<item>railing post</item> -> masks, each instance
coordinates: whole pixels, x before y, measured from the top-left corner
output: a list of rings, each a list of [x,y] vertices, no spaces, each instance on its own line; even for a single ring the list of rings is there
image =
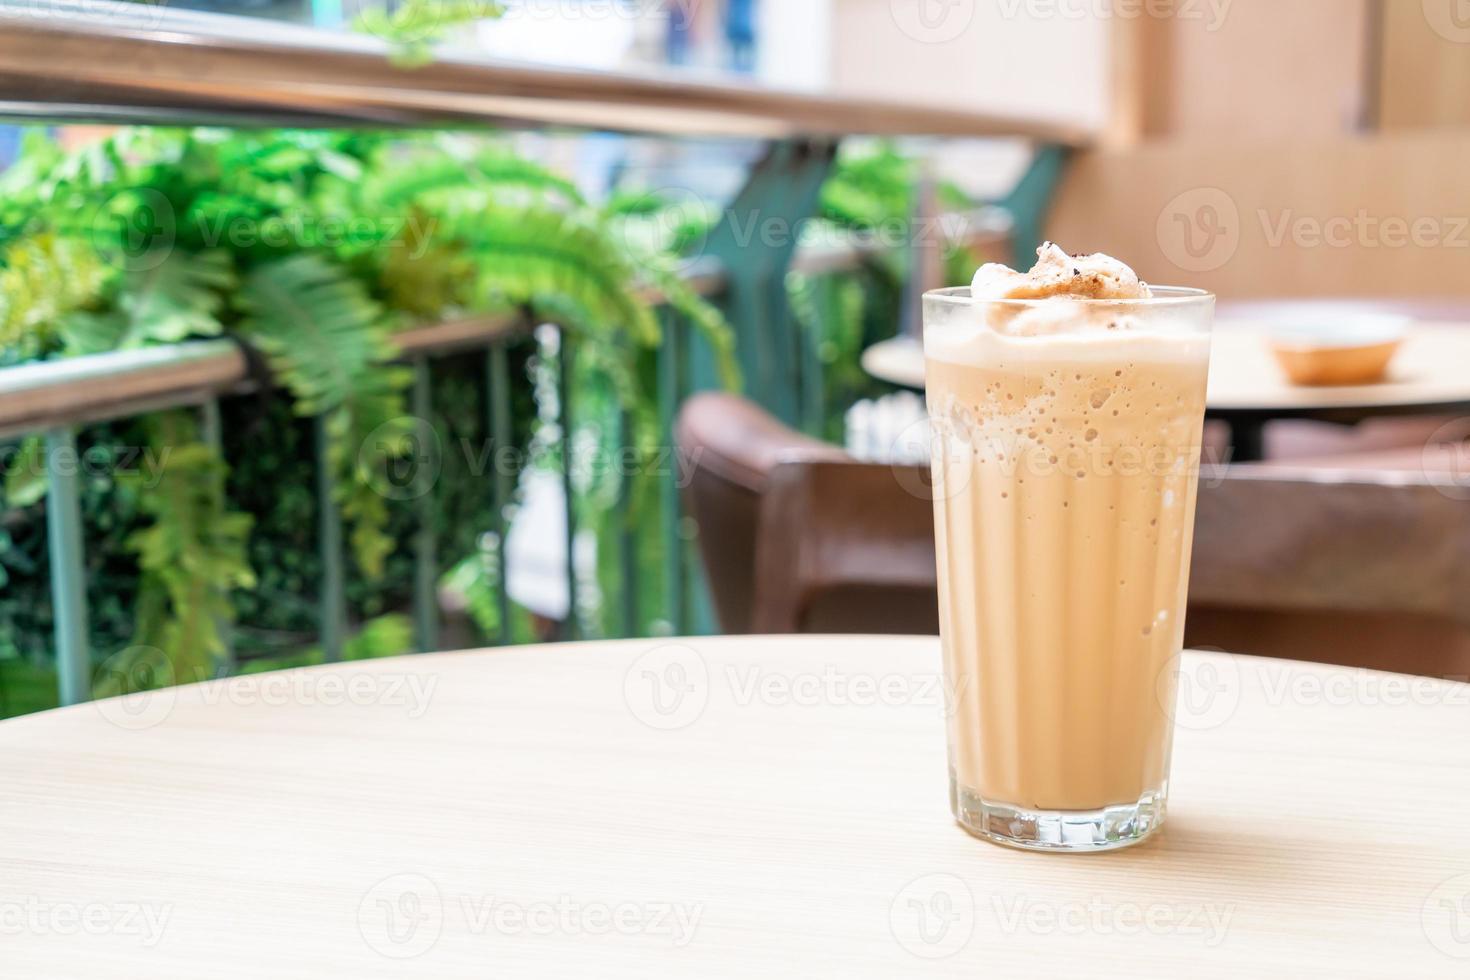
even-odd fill
[[[818,438],[825,438],[825,419],[826,394],[820,330],[823,324],[815,324],[813,329],[802,329],[798,324],[797,331],[801,354],[801,410],[803,431]]]
[[[415,574],[413,597],[413,614],[416,646],[420,652],[431,652],[438,647],[437,585],[438,567],[435,534],[434,470],[420,465],[414,475],[414,486],[417,527],[414,540]],[[414,359],[414,382],[412,396],[412,410],[418,425],[425,426],[425,440],[434,441],[430,370],[428,356],[420,356]]]
[[[573,472],[574,457],[573,448],[572,382],[573,354],[570,331],[560,327],[558,335],[559,392],[558,396],[559,422],[562,447],[562,475],[565,506],[565,534],[568,610],[566,626],[566,639],[576,639],[580,632],[578,605],[578,590],[575,548],[577,530]]]
[[[221,415],[218,399],[210,398],[201,405],[201,438],[219,460],[223,460],[223,440]],[[221,617],[215,624],[223,649],[217,663],[217,672],[221,674],[232,674],[237,666],[234,655],[232,623]],[[224,484],[225,478],[222,472],[214,488],[220,502],[224,501],[226,490]]]
[[[509,524],[508,514],[512,495],[512,430],[509,365],[505,342],[494,343],[489,350],[487,362],[487,385],[488,427],[492,440],[491,464],[494,470],[492,485],[495,530],[498,537],[496,553],[499,618],[499,644],[508,644],[512,639],[507,573],[507,544]]]
[[[48,484],[47,521],[57,667],[60,704],[67,705],[79,703],[90,699],[90,662],[79,480],[80,461],[77,451],[75,429],[57,427],[46,434]]]
[[[631,472],[625,469],[620,471],[620,492],[616,515],[621,575],[623,635],[630,638],[640,634],[638,538],[633,534],[632,511],[636,482],[641,476],[643,459],[639,453],[622,452],[616,456],[622,466],[624,460],[633,459],[636,468]],[[625,409],[620,414],[620,445],[625,450],[636,450],[631,413]],[[676,465],[674,471],[676,480],[679,471]]]
[[[684,541],[680,533],[681,513],[676,469],[660,484],[660,505],[662,533],[665,543],[665,591],[668,620],[676,632],[684,633],[686,624],[684,594],[686,570]],[[663,342],[657,353],[659,432],[672,441],[676,415],[683,392],[684,382],[682,366],[683,348],[679,317],[672,311],[663,311]]]
[[[346,628],[345,575],[341,516],[335,498],[335,480],[328,447],[327,415],[318,415],[315,419],[315,446],[318,481],[317,485],[320,557],[322,565],[320,635],[326,662],[338,662],[342,657]]]

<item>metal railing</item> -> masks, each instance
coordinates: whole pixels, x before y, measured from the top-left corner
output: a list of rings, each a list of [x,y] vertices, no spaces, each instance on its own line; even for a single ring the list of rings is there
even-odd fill
[[[0,0],[0,14],[10,18],[0,36],[0,115],[139,122],[443,125],[492,122],[767,137],[768,151],[709,238],[708,256],[685,269],[686,282],[721,303],[736,332],[738,354],[753,396],[789,421],[808,423],[822,385],[821,364],[785,309],[785,276],[792,269],[816,274],[849,268],[877,245],[857,243],[797,251],[795,241],[762,248],[730,233],[753,215],[782,216],[794,223],[811,215],[835,148],[831,137],[847,132],[1022,136],[1049,144],[1011,199],[965,223],[975,241],[1033,235],[1064,151],[1087,137],[1064,127],[991,115],[776,92],[654,76],[570,72],[453,56],[413,71],[392,68],[380,43],[248,20],[124,5],[89,20],[26,18],[13,0]],[[234,342],[211,340],[32,364],[0,370],[0,437],[45,432],[50,454],[75,454],[77,427],[169,408],[196,407],[208,441],[220,446],[219,398],[247,391],[252,383],[246,357]],[[51,471],[47,513],[59,682],[63,704],[88,698],[90,671],[79,486],[74,472]],[[534,326],[516,315],[424,325],[394,336],[402,358],[414,368],[411,413],[428,419],[432,358],[472,350],[484,351],[488,434],[496,448],[510,444],[508,342]],[[328,660],[341,657],[347,622],[342,526],[319,423],[317,450],[322,645]],[[690,359],[692,331],[672,316],[666,342],[658,354],[658,416],[664,432],[670,434],[678,404],[698,381]],[[661,489],[661,518],[668,541],[669,619],[680,632],[689,629],[688,570],[673,479]],[[433,533],[415,534],[413,602],[416,646],[427,651],[437,644],[437,558]],[[499,533],[501,629],[509,630],[505,536],[511,476],[498,470],[490,488]],[[569,465],[564,465],[570,618],[577,614],[573,540],[577,531]],[[560,344],[562,439],[571,433],[570,344]],[[625,532],[619,566],[635,574]],[[418,514],[421,529],[430,525],[432,500]]]

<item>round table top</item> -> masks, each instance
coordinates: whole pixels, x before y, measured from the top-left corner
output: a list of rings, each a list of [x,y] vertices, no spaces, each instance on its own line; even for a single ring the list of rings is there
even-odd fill
[[[1264,327],[1257,322],[1241,320],[1221,321],[1214,333],[1207,405],[1213,413],[1245,412],[1284,416],[1355,410],[1367,413],[1470,406],[1470,323],[1420,324],[1411,329],[1390,367],[1389,376],[1383,383],[1362,386],[1306,387],[1289,384],[1268,348]],[[906,337],[878,343],[863,353],[862,366],[872,376],[896,385],[922,390],[924,386],[924,362],[921,343]]]
[[[247,677],[60,710],[0,723],[0,922],[7,975],[28,977],[376,978],[873,976],[1242,977],[1296,970],[1335,977],[1465,977],[1470,954],[1470,687],[1439,681],[1218,654],[1185,655],[1169,823],[1155,839],[1115,854],[1067,856],[1016,852],[968,837],[948,815],[937,639],[775,637],[590,643],[391,659]]]

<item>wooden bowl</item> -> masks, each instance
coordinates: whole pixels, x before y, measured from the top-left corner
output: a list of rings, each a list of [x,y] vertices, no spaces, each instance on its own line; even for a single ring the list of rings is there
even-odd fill
[[[1273,354],[1291,383],[1306,386],[1340,386],[1370,384],[1384,380],[1390,363],[1402,344],[1410,322],[1406,317],[1361,314],[1345,317],[1276,325],[1269,334]]]

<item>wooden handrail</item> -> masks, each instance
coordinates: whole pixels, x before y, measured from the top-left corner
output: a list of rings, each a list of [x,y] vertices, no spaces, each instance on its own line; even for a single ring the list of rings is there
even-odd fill
[[[195,405],[220,395],[245,393],[254,387],[246,358],[238,344],[228,340],[204,340],[31,363],[0,370],[0,439],[61,426],[106,421],[163,409]],[[523,319],[513,313],[453,320],[408,329],[393,336],[404,359],[419,355],[432,355],[491,345],[526,327]]]
[[[756,84],[701,80],[666,72],[604,72],[545,67],[445,50],[432,64],[414,68],[393,67],[380,40],[249,18],[173,10],[160,6],[91,0],[75,5],[0,0],[0,112],[6,115],[175,124],[205,120],[223,123],[341,125],[439,125],[473,123],[520,126],[557,126],[661,134],[829,138],[852,134],[979,137],[1006,136],[1072,146],[1087,143],[1093,134],[1073,125],[1021,116],[897,102],[788,92]]]
[[[227,340],[209,340],[106,353],[20,365],[0,371],[0,437],[20,435],[64,425],[103,421],[161,409],[196,404],[238,386],[247,376],[247,361],[239,346]]]

